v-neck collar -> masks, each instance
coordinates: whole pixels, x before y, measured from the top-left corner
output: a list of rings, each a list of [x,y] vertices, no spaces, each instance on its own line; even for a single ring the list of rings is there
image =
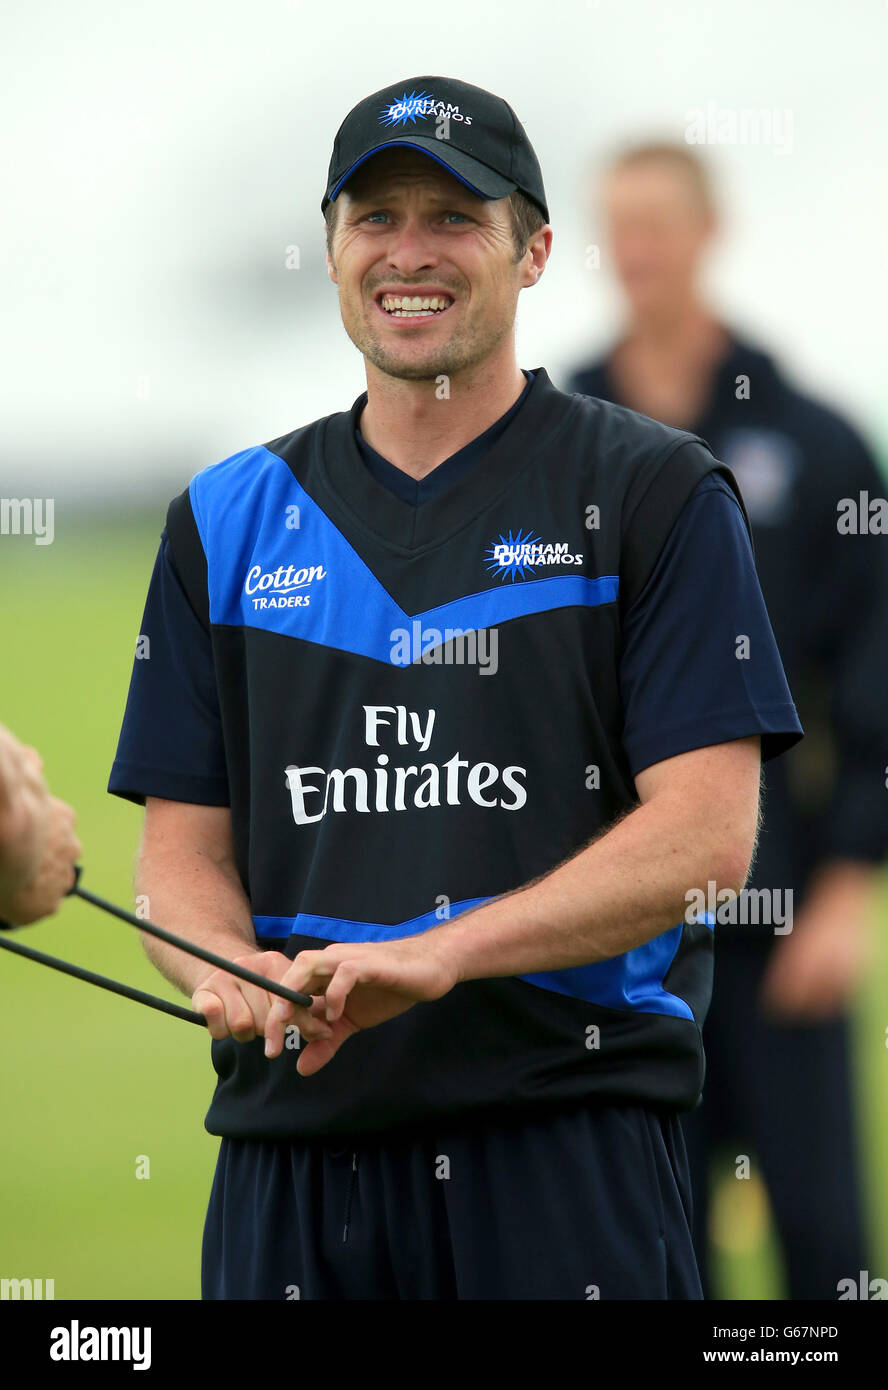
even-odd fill
[[[535,461],[577,408],[571,397],[554,386],[544,368],[537,367],[524,400],[494,444],[471,471],[419,508],[395,495],[370,472],[360,453],[354,432],[369,395],[364,391],[349,409],[329,417],[317,437],[320,467],[325,483],[356,524],[393,549],[411,554],[443,542],[482,511]]]
[[[491,426],[441,462],[422,478],[416,479],[394,465],[367,442],[358,426],[356,430],[356,440],[364,462],[375,477],[397,496],[414,506],[423,506],[451,487],[463,476],[478,466],[507,426],[513,416],[525,403],[532,381],[532,375],[528,369],[522,369],[525,376],[525,384],[518,398]]]

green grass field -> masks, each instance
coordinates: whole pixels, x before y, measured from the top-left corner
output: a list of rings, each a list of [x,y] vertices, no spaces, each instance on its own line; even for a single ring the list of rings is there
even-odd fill
[[[0,1276],[54,1279],[56,1298],[190,1299],[199,1297],[200,1238],[218,1142],[202,1128],[214,1081],[207,1038],[199,1030],[3,953],[0,957],[0,1042],[3,1118],[0,1133]],[[105,794],[163,510],[149,521],[94,524],[87,530],[57,517],[55,544],[40,548],[28,537],[0,537],[0,576],[3,598],[0,657],[0,718],[22,738],[40,748],[54,792],[77,806],[86,886],[126,906],[132,903],[131,876],[142,811]],[[888,1171],[888,961],[884,947],[858,1010],[858,1071],[876,1272],[888,1270],[888,1199],[883,1175]],[[54,919],[30,929],[23,941],[171,998],[178,998],[146,961],[135,931],[73,900]],[[720,1268],[724,1297],[778,1298],[779,1270],[758,1191],[723,1194],[719,1204]],[[142,1155],[150,1161],[150,1178],[135,1176]],[[888,893],[880,917],[888,923]]]

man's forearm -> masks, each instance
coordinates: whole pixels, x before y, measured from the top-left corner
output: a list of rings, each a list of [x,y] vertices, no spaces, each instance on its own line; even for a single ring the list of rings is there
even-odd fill
[[[687,892],[692,889],[706,890],[708,882],[740,892],[749,867],[720,861],[699,825],[676,814],[676,804],[668,800],[638,806],[598,839],[539,880],[424,934],[428,947],[446,952],[461,980],[509,976],[574,967],[608,959],[641,945],[682,921],[688,909]]]
[[[184,850],[163,846],[142,851],[136,877],[137,892],[143,897],[143,914],[153,922],[229,959],[258,949],[248,900],[233,863],[216,860],[193,849]],[[147,954],[158,970],[172,983],[189,996],[214,967],[144,933],[142,939]]]

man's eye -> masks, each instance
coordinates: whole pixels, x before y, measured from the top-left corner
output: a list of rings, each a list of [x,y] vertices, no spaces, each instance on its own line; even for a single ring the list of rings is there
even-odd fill
[[[463,222],[467,222],[469,219],[465,214],[458,212],[450,212],[446,214],[446,219],[456,218]]]
[[[384,219],[389,215],[384,212],[378,211],[366,215],[363,221],[370,221],[374,219]]]

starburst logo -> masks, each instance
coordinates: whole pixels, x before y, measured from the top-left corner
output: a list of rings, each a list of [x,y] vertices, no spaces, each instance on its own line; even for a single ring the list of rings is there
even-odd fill
[[[503,583],[509,578],[513,583],[517,577],[524,578],[526,571],[533,572],[534,566],[530,561],[533,546],[539,543],[539,538],[534,536],[529,531],[526,535],[521,529],[515,537],[510,529],[508,537],[500,535],[498,544],[494,544],[485,555],[488,571],[499,574]]]
[[[567,542],[543,543],[539,537],[522,529],[515,536],[510,528],[508,536],[500,534],[498,542],[489,547],[484,557],[489,572],[499,575],[501,582],[523,580],[540,566],[565,565],[582,565],[583,553],[570,553]]]
[[[412,92],[408,95],[406,91],[402,96],[383,109],[379,119],[381,124],[388,126],[405,125],[409,122],[414,124],[418,116],[424,116],[428,114],[427,108],[436,106],[435,99],[431,94],[423,92],[419,93]]]

